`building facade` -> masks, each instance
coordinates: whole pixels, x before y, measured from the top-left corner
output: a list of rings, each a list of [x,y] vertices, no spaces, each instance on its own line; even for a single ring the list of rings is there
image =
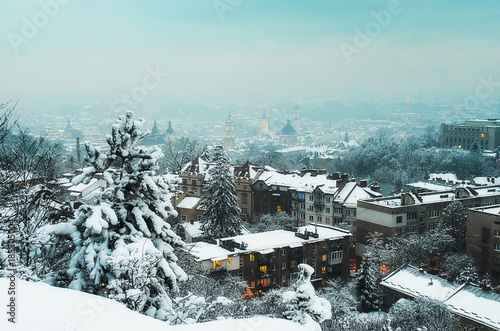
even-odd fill
[[[408,234],[421,233],[436,228],[442,219],[443,211],[451,202],[459,200],[467,209],[477,207],[486,206],[500,203],[500,185],[480,187],[458,187],[452,190],[438,192],[419,194],[411,192],[405,193],[398,196],[361,200],[357,202],[357,235],[356,256],[363,256],[366,244],[366,236],[372,232],[379,232],[386,238]]]
[[[274,287],[292,285],[298,275],[298,265],[302,263],[308,264],[314,268],[313,283],[317,286],[324,285],[328,279],[337,277],[343,280],[347,280],[348,270],[348,242],[349,232],[331,227],[310,225],[293,230],[278,230],[220,239],[213,243],[202,242],[196,243],[190,251],[194,259],[200,263],[203,270],[208,274],[224,272],[228,272],[233,275],[243,277],[253,292],[262,291],[264,292]]]
[[[494,151],[500,144],[500,120],[496,119],[488,119],[484,120],[469,120],[462,124],[441,124],[439,142],[441,147],[448,147],[446,148],[456,147],[465,149],[469,149],[476,139],[477,140],[481,149]]]
[[[482,274],[488,273],[493,284],[500,285],[500,205],[493,205],[491,206],[481,207],[469,209],[468,213],[467,234],[467,254],[474,259],[476,265]]]

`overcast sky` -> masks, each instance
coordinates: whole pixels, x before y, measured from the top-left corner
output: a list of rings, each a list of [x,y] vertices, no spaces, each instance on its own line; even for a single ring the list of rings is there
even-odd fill
[[[185,99],[209,96],[284,96],[332,98],[356,92],[374,95],[416,94],[419,90],[447,95],[470,94],[478,84],[478,77],[492,75],[495,81],[500,81],[500,1],[496,0],[402,0],[386,24],[377,23],[371,12],[388,11],[391,1],[331,0],[143,0],[64,0],[57,12],[45,22],[41,4],[59,0],[0,0],[0,99],[9,99],[22,93],[37,92],[64,92],[107,93],[126,92],[143,83],[148,67],[170,73],[152,93]],[[371,28],[370,45],[355,45],[356,28],[363,30]],[[31,35],[26,33],[26,24],[36,23],[41,27]],[[340,45],[356,47],[356,51],[346,58]]]

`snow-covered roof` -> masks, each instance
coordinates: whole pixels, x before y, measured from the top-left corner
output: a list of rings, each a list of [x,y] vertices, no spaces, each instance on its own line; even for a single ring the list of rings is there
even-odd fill
[[[438,277],[429,274],[411,266],[406,266],[402,268],[384,278],[379,285],[398,291],[412,297],[426,297],[434,300],[443,301],[450,297],[459,287],[460,285],[450,282]]]
[[[314,175],[309,172],[302,174],[298,172],[293,172],[287,173],[268,170],[262,172],[257,179],[264,181],[267,186],[279,186],[286,187],[291,190],[295,190],[301,192],[312,193],[316,187],[320,186],[320,188],[324,193],[333,194],[337,191],[337,180],[331,179],[325,174],[320,174]]]
[[[200,201],[200,197],[185,197],[177,204],[177,208],[190,209],[191,209],[195,208]]]
[[[441,202],[446,201],[460,200],[462,198],[456,199],[455,194],[455,190],[448,190],[446,191],[442,191],[418,194],[410,192],[404,194],[408,194],[414,198],[415,205]],[[459,187],[466,190],[470,197],[482,197],[500,195],[500,185],[494,185],[496,186],[472,187],[471,186]],[[394,208],[401,206],[401,194],[393,197],[384,197],[379,199],[367,200],[365,201],[367,202]]]
[[[500,330],[500,295],[489,291],[485,291],[477,287],[466,285],[466,286],[449,298],[443,303],[454,313],[487,326],[493,329]]]
[[[457,183],[461,182],[457,177],[455,173],[430,173],[429,176],[429,180],[434,181],[442,181],[452,183]]]
[[[88,184],[81,183],[68,188],[68,191],[77,192],[81,192],[83,191],[94,184],[99,180],[95,178],[92,178]]]
[[[326,239],[339,239],[351,235],[346,231],[335,228],[322,225],[321,226],[307,225],[309,226],[300,227],[298,231],[302,233],[306,231],[313,232],[317,230],[318,238],[310,237],[307,239],[303,239],[295,235],[294,231],[280,230],[235,236],[233,237],[219,239],[219,241],[232,239],[238,243],[244,243],[248,244],[247,248],[243,250],[236,248],[232,252],[216,244],[201,242],[196,243],[190,251],[190,254],[194,256],[198,261],[211,260],[222,260],[226,259],[230,256],[234,256],[243,253],[259,252],[262,254],[266,254],[270,253],[272,249],[283,247],[300,247],[304,244],[322,241]]]
[[[199,238],[203,236],[203,232],[201,229],[201,223],[199,222],[194,222],[192,223],[188,222],[184,222],[186,223],[182,223],[182,227],[184,228],[186,233],[187,233],[193,238]]]
[[[475,185],[490,185],[499,184],[500,182],[500,177],[473,177],[471,180],[473,181]]]
[[[442,302],[453,313],[464,317],[496,330],[500,330],[500,294],[483,290],[477,287],[465,284],[461,285],[447,281],[441,278],[431,275],[412,266],[404,266],[388,276],[381,281],[380,285],[407,295],[413,297],[425,297]]]
[[[500,213],[500,205],[494,205],[490,206],[479,207],[468,209],[472,211],[477,211],[495,215],[499,215]]]
[[[367,187],[363,187],[359,186],[356,182],[348,182],[342,188],[337,195],[334,200],[335,202],[342,203],[343,205],[355,207],[358,200],[367,199],[378,197],[382,197],[382,194],[374,191]]]
[[[441,185],[433,183],[419,181],[421,182],[411,183],[406,185],[406,186],[424,190],[437,192],[438,191],[444,191],[450,189],[450,187],[445,185]]]

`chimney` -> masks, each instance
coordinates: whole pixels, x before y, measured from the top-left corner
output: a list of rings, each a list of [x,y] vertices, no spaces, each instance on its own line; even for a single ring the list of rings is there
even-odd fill
[[[349,178],[348,174],[342,174],[341,177],[341,181],[343,182],[347,182],[348,180],[348,176]]]
[[[359,185],[361,185],[359,186],[363,188],[367,187],[367,180],[360,180]]]
[[[338,180],[340,178],[340,174],[337,172],[332,174],[332,179],[334,180]]]

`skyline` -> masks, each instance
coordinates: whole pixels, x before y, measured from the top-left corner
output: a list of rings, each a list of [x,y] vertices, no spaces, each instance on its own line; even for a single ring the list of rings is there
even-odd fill
[[[15,1],[5,0],[2,7],[0,54],[3,60],[0,64],[2,99],[23,99],[34,93],[105,94],[115,99],[128,94],[137,86],[143,86],[147,75],[154,71],[165,73],[155,87],[147,90],[147,98],[174,98],[186,101],[190,100],[267,97],[329,99],[352,95],[381,96],[415,95],[421,90],[425,95],[466,96],[474,94],[481,77],[491,81],[494,88],[489,97],[499,96],[500,69],[497,62],[500,51],[500,7],[494,0],[466,1],[357,1],[346,3],[339,1],[252,1],[228,0],[202,1],[150,1],[146,3],[113,0],[102,3],[92,0],[84,3],[68,0]],[[368,32],[369,45],[355,42],[367,37],[359,37],[359,31]],[[34,23],[39,20],[32,35],[26,35],[27,25]]]

